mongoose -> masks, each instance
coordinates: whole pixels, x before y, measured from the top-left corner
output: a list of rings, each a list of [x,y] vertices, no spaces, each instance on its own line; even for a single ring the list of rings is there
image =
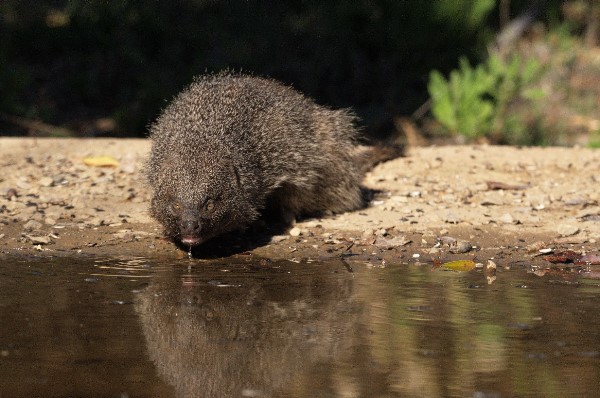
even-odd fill
[[[259,217],[263,211],[277,212],[284,217],[316,215],[327,212],[338,213],[358,209],[365,205],[360,183],[364,174],[356,142],[358,135],[355,115],[348,110],[332,110],[317,104],[294,89],[270,79],[239,74],[223,73],[198,78],[172,101],[150,127],[152,146],[146,172],[153,194],[149,213],[163,225],[167,236],[190,247],[198,245],[216,236],[245,228]]]

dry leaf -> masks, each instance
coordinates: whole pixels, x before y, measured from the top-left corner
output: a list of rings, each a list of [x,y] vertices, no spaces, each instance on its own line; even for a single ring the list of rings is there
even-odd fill
[[[112,157],[108,156],[97,156],[95,157],[87,157],[83,159],[84,164],[88,166],[99,167],[119,167],[119,162]]]
[[[444,268],[456,271],[469,271],[475,268],[476,266],[475,262],[471,260],[459,260],[455,261],[452,261],[441,264]]]

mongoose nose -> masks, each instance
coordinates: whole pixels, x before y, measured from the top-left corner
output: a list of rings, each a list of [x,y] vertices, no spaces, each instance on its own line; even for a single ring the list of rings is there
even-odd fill
[[[200,244],[204,240],[201,236],[201,226],[199,222],[193,219],[183,220],[180,225],[181,238],[181,242],[189,246],[195,246]]]
[[[200,231],[201,231],[201,227],[198,221],[193,219],[191,220],[182,220],[181,227],[182,236],[199,235]]]

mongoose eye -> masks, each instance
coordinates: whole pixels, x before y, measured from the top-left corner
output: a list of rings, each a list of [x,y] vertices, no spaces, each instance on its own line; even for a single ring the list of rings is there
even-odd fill
[[[205,207],[207,211],[211,211],[213,210],[215,205],[213,200],[208,200],[205,206]]]

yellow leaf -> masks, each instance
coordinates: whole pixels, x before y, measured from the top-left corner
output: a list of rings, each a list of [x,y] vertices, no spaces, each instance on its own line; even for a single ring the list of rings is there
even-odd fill
[[[109,156],[97,156],[95,157],[88,157],[83,159],[83,161],[86,165],[96,167],[117,167],[119,166],[119,162],[115,159]]]
[[[444,268],[456,271],[469,271],[475,268],[476,265],[474,261],[470,260],[459,260],[455,261],[452,261],[441,264]]]

